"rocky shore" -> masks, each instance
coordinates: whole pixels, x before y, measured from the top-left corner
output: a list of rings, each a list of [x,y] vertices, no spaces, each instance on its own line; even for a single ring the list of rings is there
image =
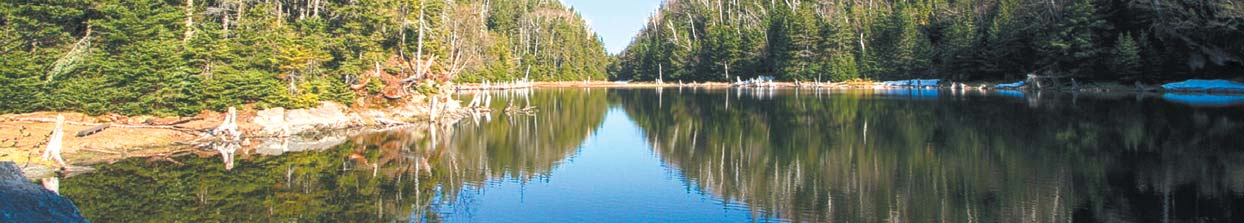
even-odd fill
[[[40,178],[55,174],[55,169],[70,170],[87,170],[86,166],[129,158],[142,157],[157,159],[188,155],[214,155],[211,147],[217,139],[207,133],[223,123],[227,113],[205,111],[193,117],[169,117],[102,115],[97,116],[68,112],[43,112],[0,115],[0,161],[10,161],[22,164],[29,177]],[[467,114],[458,101],[445,96],[411,99],[420,102],[382,108],[354,108],[331,102],[323,102],[317,107],[301,109],[272,108],[262,109],[244,107],[237,110],[236,125],[241,137],[236,146],[245,151],[254,151],[261,154],[276,154],[330,147],[345,141],[348,132],[429,123],[453,123]],[[69,167],[62,167],[53,162],[41,160],[40,155],[49,140],[57,116],[65,116],[62,154]],[[101,127],[105,128],[92,134],[79,137],[74,133]]]

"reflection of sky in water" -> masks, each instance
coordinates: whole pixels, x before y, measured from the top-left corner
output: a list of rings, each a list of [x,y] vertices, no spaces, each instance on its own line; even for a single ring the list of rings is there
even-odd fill
[[[1244,95],[1224,95],[1202,94],[1169,93],[1167,93],[1162,96],[1165,100],[1192,105],[1201,106],[1224,106],[1240,104],[1244,104]]]
[[[1024,98],[1025,98],[1025,94],[1023,92],[1016,90],[995,90],[994,92],[998,95],[1009,97]]]
[[[909,97],[912,99],[937,99],[941,90],[933,88],[884,88],[874,91],[877,93],[885,95],[894,96],[902,96]]]
[[[595,134],[582,145],[578,153],[551,171],[545,180],[530,181],[525,185],[518,181],[508,180],[490,183],[478,188],[466,188],[455,207],[444,201],[439,209],[448,222],[496,221],[513,222],[595,222],[605,220],[619,222],[740,222],[751,221],[751,215],[746,206],[737,203],[725,204],[721,200],[684,183],[681,174],[666,165],[653,153],[638,127],[628,119],[624,111],[616,108],[609,110],[602,125]]]

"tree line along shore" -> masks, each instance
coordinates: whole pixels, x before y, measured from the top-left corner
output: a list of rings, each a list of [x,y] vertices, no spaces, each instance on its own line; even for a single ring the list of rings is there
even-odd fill
[[[939,79],[963,82],[978,81],[1018,81],[1030,74],[1071,78],[1088,81],[1154,84],[1189,79],[1239,79],[1244,70],[1244,24],[1244,7],[1232,0],[1193,1],[1189,0],[984,0],[960,1],[930,0],[908,1],[874,0],[831,0],[803,1],[727,0],[723,1],[681,0],[666,1],[610,68],[611,78],[627,80],[733,81],[766,76],[782,81],[817,81]]]
[[[588,28],[577,12],[555,0],[494,1],[386,0],[364,1],[295,0],[249,1],[221,0],[37,0],[0,2],[0,84],[0,113],[18,113],[38,111],[71,111],[97,115],[107,113],[130,115],[190,116],[204,110],[222,111],[231,106],[307,108],[326,100],[356,107],[380,107],[407,100],[414,94],[434,94],[444,83],[518,80],[604,80],[608,57],[598,36]]]
[[[297,0],[247,1],[221,0],[36,0],[0,2],[0,105],[0,114],[51,111],[125,115],[190,116],[205,110],[221,111],[234,106],[309,108],[328,100],[356,108],[388,107],[412,102],[412,95],[429,95],[456,88],[453,83],[522,83],[535,86],[619,85],[605,80],[651,81],[667,87],[676,83],[728,83],[764,77],[787,83],[848,83],[916,79],[941,79],[950,82],[994,83],[1018,81],[1030,75],[1104,83],[1117,82],[1154,84],[1193,78],[1239,79],[1244,70],[1243,7],[1229,0],[1194,1],[1190,0],[976,0],[972,1],[804,0],[692,0],[664,1],[624,52],[608,56],[600,39],[574,9],[554,0],[464,1],[406,0],[351,1]]]

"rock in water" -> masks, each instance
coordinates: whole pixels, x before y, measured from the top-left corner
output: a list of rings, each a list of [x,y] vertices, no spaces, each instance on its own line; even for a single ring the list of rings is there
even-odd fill
[[[81,215],[78,209],[71,201],[27,180],[22,174],[21,169],[15,164],[11,162],[0,162],[0,202],[0,222],[87,222]]]
[[[348,127],[352,119],[345,112],[345,107],[336,103],[324,102],[318,107],[307,109],[300,109],[288,110],[281,108],[276,108],[260,111],[252,122],[262,127],[261,133],[265,135],[276,136],[291,136],[310,131],[323,128],[328,129]]]

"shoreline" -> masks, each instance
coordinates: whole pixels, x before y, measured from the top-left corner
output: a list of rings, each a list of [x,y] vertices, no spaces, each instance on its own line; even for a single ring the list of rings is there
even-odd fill
[[[525,83],[525,85],[516,87],[488,87],[484,84],[478,83],[457,84],[455,91],[484,91],[547,88],[669,88],[686,87],[709,88],[766,88],[789,89],[914,89],[912,88],[951,90],[956,89],[979,90],[1007,90],[1094,93],[1196,93],[1213,94],[1244,95],[1244,90],[1211,91],[1197,90],[1171,90],[1163,89],[1161,85],[1151,85],[1131,86],[1113,82],[1086,82],[1076,88],[1069,86],[1060,86],[1041,88],[1033,88],[1029,86],[1014,88],[998,88],[997,85],[1009,83],[996,81],[950,82],[946,85],[928,86],[897,86],[887,85],[879,81],[862,81],[832,82],[825,82],[818,84],[802,82],[779,82],[765,83],[769,86],[737,86],[733,83],[723,82],[700,82],[678,83],[593,81],[541,81]],[[962,83],[962,87],[955,86]]]
[[[205,110],[192,117],[123,116],[114,114],[90,115],[77,112],[38,112],[15,114],[0,114],[0,161],[14,162],[23,167],[27,177],[35,179],[63,174],[70,175],[91,170],[91,166],[133,158],[146,158],[156,161],[174,161],[170,158],[190,155],[215,156],[225,153],[217,146],[232,143],[239,152],[266,154],[274,152],[310,150],[305,148],[319,146],[327,141],[340,141],[337,133],[358,130],[382,129],[415,126],[445,125],[455,123],[468,113],[457,100],[451,100],[435,105],[425,102],[408,103],[400,106],[381,108],[352,108],[332,102],[323,102],[317,107],[301,109],[270,108],[261,110],[246,105],[238,109],[235,126],[241,134],[237,141],[223,140],[207,133],[223,124],[227,113]],[[41,157],[52,134],[57,116],[65,117],[61,153],[67,164],[63,167],[52,161],[43,161]],[[79,132],[91,130],[103,125],[108,126],[85,136],[76,136]],[[437,96],[447,100],[449,96]]]
[[[28,173],[32,178],[54,174],[54,162],[39,160],[54,125],[53,121],[58,114],[66,117],[63,155],[72,167],[79,168],[131,158],[167,159],[171,157],[190,155],[210,156],[215,154],[211,149],[202,148],[208,137],[202,134],[221,124],[225,116],[223,112],[205,111],[191,117],[126,116],[110,114],[92,116],[75,112],[43,112],[0,114],[0,160],[36,167],[38,173]],[[262,153],[281,152],[280,148],[273,150],[274,146],[288,146],[290,139],[323,144],[323,139],[303,138],[299,136],[339,130],[367,130],[437,123],[456,123],[468,110],[461,101],[451,99],[446,95],[439,95],[444,101],[437,110],[427,103],[412,103],[396,107],[376,108],[355,108],[328,102],[314,108],[288,110],[281,108],[258,110],[250,106],[243,106],[238,113],[238,128],[244,135],[242,149]],[[678,83],[583,81],[564,81],[560,82],[531,82],[523,86],[500,89],[482,89],[483,84],[460,84],[453,88],[458,92],[563,88],[615,88],[619,89],[668,88],[686,88],[728,89],[735,88],[775,89],[827,89],[834,90],[921,89],[991,91],[1013,90],[1024,91],[1102,94],[1107,95],[1132,94],[1173,93],[1244,95],[1243,92],[1167,91],[1157,87],[1147,87],[1143,90],[1114,83],[1088,83],[1075,90],[1063,87],[1039,89],[995,89],[996,82],[980,82],[964,83],[963,88],[940,85],[935,87],[886,86],[882,82],[864,81],[841,82],[817,85],[791,82],[772,82],[759,87],[753,86],[743,87],[724,82]],[[74,133],[96,127],[103,124],[112,125],[102,131],[83,137],[76,137]],[[281,143],[272,146],[274,140]]]

